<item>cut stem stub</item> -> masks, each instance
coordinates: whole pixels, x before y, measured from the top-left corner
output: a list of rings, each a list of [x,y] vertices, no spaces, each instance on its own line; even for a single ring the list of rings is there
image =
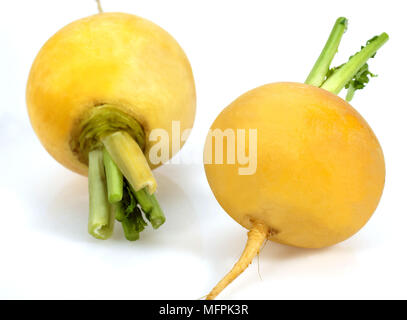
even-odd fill
[[[163,212],[155,196],[156,195],[151,195],[145,190],[147,189],[143,189],[136,192],[133,191],[138,202],[141,208],[145,214],[147,219],[149,220],[154,229],[158,229],[166,220]]]
[[[251,263],[254,258],[258,255],[263,244],[267,239],[270,233],[270,229],[262,223],[258,222],[253,224],[253,226],[248,233],[248,239],[244,250],[240,258],[229,273],[218,283],[206,297],[207,300],[212,300],[216,298],[219,294],[224,289],[242,273]]]
[[[106,176],[107,185],[108,199],[110,203],[115,203],[121,201],[123,196],[123,176],[119,169],[114,162],[105,148],[103,151],[103,157]]]
[[[149,166],[140,148],[130,135],[122,131],[107,135],[102,140],[106,148],[97,148],[89,153],[89,187],[90,203],[89,230],[90,234],[99,239],[106,239],[112,235],[114,219],[122,223],[125,236],[129,241],[135,241],[139,239],[139,235],[144,229],[146,225],[142,215],[142,210],[154,229],[158,229],[166,220],[159,204],[154,194],[149,194],[155,191],[156,183]],[[126,180],[126,186],[124,182],[124,176]]]
[[[114,223],[114,219],[107,196],[106,181],[103,159],[103,152],[100,148],[89,152],[89,171],[88,175],[89,197],[89,211],[88,230],[91,235],[98,239],[106,240],[110,237],[113,231]]]
[[[165,217],[153,193],[157,190],[157,184],[143,152],[145,144],[145,137],[144,132],[138,122],[122,111],[112,105],[103,105],[94,108],[82,123],[74,135],[77,139],[72,139],[71,146],[81,160],[88,159],[89,171],[89,194],[90,202],[89,225],[89,233],[97,239],[106,239],[111,236],[115,219],[121,222],[127,239],[133,241],[139,239],[139,233],[143,231],[146,225],[143,217],[143,213],[154,229],[159,228],[165,221]]]
[[[156,191],[157,184],[143,152],[139,146],[127,132],[119,131],[102,138],[102,141],[113,160],[134,189],[136,191],[146,188],[151,195]]]

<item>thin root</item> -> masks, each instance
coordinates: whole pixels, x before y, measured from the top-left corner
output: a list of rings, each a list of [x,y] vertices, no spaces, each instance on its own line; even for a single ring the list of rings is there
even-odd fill
[[[268,240],[266,238],[266,240],[263,245],[258,254],[257,257],[258,274],[261,281],[263,280],[260,272],[260,254],[262,250],[263,250],[266,245]]]
[[[98,10],[99,13],[103,13],[103,10],[101,5],[100,0],[96,0],[97,4]]]
[[[234,280],[250,265],[252,261],[260,251],[263,244],[267,238],[270,233],[270,229],[262,223],[255,223],[251,229],[248,234],[248,240],[245,248],[240,258],[229,273],[222,279],[208,295],[206,299],[211,300],[215,299],[219,294],[225,288]]]

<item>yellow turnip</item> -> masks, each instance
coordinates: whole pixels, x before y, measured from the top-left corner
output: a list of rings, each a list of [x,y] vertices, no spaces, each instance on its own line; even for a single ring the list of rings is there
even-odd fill
[[[241,257],[229,273],[218,284],[206,298],[213,299],[232,281],[246,269],[267,239],[287,245],[305,248],[320,248],[334,245],[352,236],[364,226],[374,212],[381,198],[385,180],[385,164],[381,147],[371,128],[358,112],[347,102],[336,95],[346,86],[349,90],[348,100],[368,82],[370,73],[366,63],[388,39],[387,34],[383,34],[368,41],[367,45],[340,68],[329,69],[347,23],[346,18],[339,18],[321,55],[305,84],[284,82],[265,85],[244,94],[223,110],[212,125],[205,150],[205,169],[209,184],[218,202],[230,216],[249,231],[247,244]],[[233,160],[236,153],[212,143],[216,134],[223,133],[218,142],[232,137],[229,147],[237,147],[238,157],[256,151],[252,173],[242,170],[242,164]],[[256,135],[247,136],[247,131],[255,130]],[[240,141],[241,131],[246,133]],[[212,160],[214,153],[218,160]]]
[[[168,131],[170,145],[172,121],[179,121],[181,131],[193,127],[196,102],[194,79],[188,59],[179,45],[167,32],[151,22],[131,14],[117,13],[102,13],[73,22],[61,29],[47,41],[38,54],[32,66],[27,85],[26,98],[31,124],[46,150],[59,162],[70,170],[85,175],[89,174],[90,208],[89,233],[102,240],[108,238],[112,230],[111,216],[115,213],[127,227],[126,237],[136,240],[145,223],[138,207],[143,202],[146,216],[156,229],[165,219],[153,194],[156,189],[156,183],[150,169],[156,167],[156,163],[152,164],[147,156],[153,144],[148,138],[151,131],[158,128]]]

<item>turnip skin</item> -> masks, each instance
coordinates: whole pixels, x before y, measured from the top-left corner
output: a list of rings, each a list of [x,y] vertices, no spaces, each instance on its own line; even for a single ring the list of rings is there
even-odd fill
[[[241,96],[222,112],[212,125],[212,129],[258,129],[258,160],[257,172],[253,175],[245,176],[237,174],[240,164],[206,164],[205,169],[209,184],[218,202],[229,215],[244,227],[250,230],[254,221],[263,223],[271,229],[270,240],[301,248],[320,248],[336,244],[352,236],[365,225],[377,207],[383,190],[385,179],[385,164],[382,150],[376,137],[367,123],[351,105],[337,96],[323,89],[300,83],[274,83],[257,88]]]
[[[180,46],[167,32],[149,21],[130,14],[118,13],[103,13],[76,21],[63,28],[50,38],[40,51],[33,64],[28,80],[26,98],[30,120],[35,131],[47,151],[58,161],[70,170],[87,175],[87,165],[81,162],[71,150],[70,141],[72,133],[89,109],[102,104],[114,105],[137,120],[142,126],[147,137],[153,128],[163,128],[169,133],[171,142],[171,127],[172,121],[180,120],[181,130],[191,128],[194,122],[196,101],[194,80],[189,62]],[[147,138],[146,155],[151,145]]]

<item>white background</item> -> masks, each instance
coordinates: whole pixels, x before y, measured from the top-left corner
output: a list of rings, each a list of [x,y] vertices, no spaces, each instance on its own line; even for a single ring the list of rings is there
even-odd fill
[[[304,81],[323,45],[336,18],[344,15],[350,19],[349,29],[343,40],[336,62],[342,63],[373,35],[386,31],[392,37],[371,63],[372,71],[379,74],[363,91],[357,93],[352,103],[370,124],[381,142],[387,161],[387,178],[385,191],[379,208],[365,228],[351,239],[334,247],[322,250],[302,250],[268,242],[258,260],[219,297],[227,299],[406,298],[407,276],[407,217],[406,74],[406,1],[351,1],[189,0],[101,0],[105,11],[122,11],[148,18],[166,29],[180,42],[190,59],[196,79],[198,102],[197,120],[191,137],[181,155],[195,155],[196,165],[166,165],[155,172],[159,185],[159,200],[167,215],[167,222],[160,230],[143,232],[141,241],[130,243],[124,239],[121,228],[117,226],[113,238],[105,242],[92,239],[87,233],[87,179],[68,171],[52,159],[41,146],[30,126],[25,107],[25,84],[32,61],[43,43],[57,30],[73,20],[96,13],[94,0],[65,0],[9,1],[1,0],[0,7],[0,154],[0,298],[52,298],[197,299],[205,295],[236,261],[246,241],[246,231],[229,217],[216,202],[207,184],[201,161],[204,138],[211,123],[223,108],[245,91],[266,83],[278,81]]]

